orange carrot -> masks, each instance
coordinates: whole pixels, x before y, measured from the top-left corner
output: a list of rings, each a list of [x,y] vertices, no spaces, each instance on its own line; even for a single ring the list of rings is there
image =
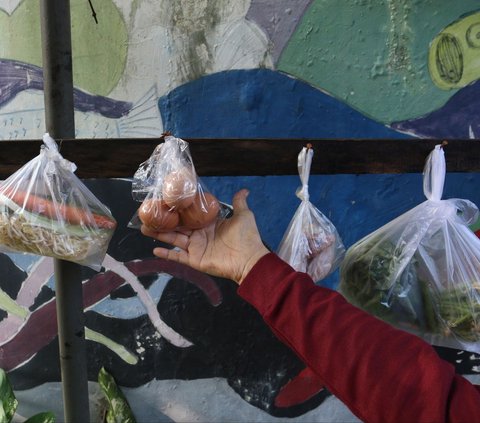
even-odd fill
[[[71,224],[83,224],[106,229],[114,229],[116,226],[116,221],[107,216],[97,214],[93,213],[89,213],[78,207],[54,203],[51,200],[11,188],[0,190],[0,193],[4,195],[11,200],[28,211],[34,213],[56,220],[63,220]]]

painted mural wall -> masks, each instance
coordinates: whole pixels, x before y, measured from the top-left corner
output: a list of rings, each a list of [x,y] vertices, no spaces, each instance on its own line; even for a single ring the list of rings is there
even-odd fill
[[[480,9],[477,1],[401,0],[92,0],[99,23],[94,22],[87,0],[71,0],[76,137],[156,137],[167,130],[179,137],[250,138],[395,138],[471,138],[473,142],[480,137],[478,110],[480,63]],[[100,273],[83,268],[92,421],[99,421],[103,402],[96,383],[99,368],[106,367],[122,387],[139,422],[265,422],[358,421],[343,404],[271,333],[254,310],[236,296],[234,283],[152,257],[153,242],[126,225],[138,206],[131,198],[129,180],[86,180],[93,192],[110,207],[119,224]],[[20,254],[2,254],[0,278],[0,367],[6,369],[19,399],[18,418],[52,408],[62,420],[61,390],[56,331],[53,262],[49,258]],[[39,0],[0,0],[0,139],[40,139],[45,131],[39,11]],[[346,247],[424,200],[421,174],[400,175],[313,175],[309,182],[310,200],[335,224]],[[294,194],[301,181],[295,176],[244,177],[203,177],[204,184],[222,201],[229,203],[234,192],[246,186],[251,192],[249,200],[266,243],[275,251],[300,201]],[[466,198],[480,205],[479,174],[447,174],[443,198]],[[479,356],[461,351],[443,351],[444,355],[472,380],[477,379]],[[336,289],[338,273],[317,283]]]

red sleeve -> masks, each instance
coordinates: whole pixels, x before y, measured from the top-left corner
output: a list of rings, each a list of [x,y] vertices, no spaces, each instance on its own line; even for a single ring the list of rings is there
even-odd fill
[[[307,274],[297,272],[271,252],[259,260],[238,289],[238,294],[255,307],[277,336],[297,353],[300,358],[314,371],[332,393],[342,401],[357,417],[366,422],[480,422],[480,393],[474,385],[460,375],[456,375],[453,366],[439,357],[430,345],[417,337],[395,328],[349,304],[338,292],[315,285]]]

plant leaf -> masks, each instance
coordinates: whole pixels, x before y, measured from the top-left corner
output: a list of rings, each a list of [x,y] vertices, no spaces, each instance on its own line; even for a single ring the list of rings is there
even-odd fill
[[[50,412],[41,412],[27,419],[24,423],[54,423],[56,420],[54,413]]]
[[[134,416],[128,403],[122,392],[118,387],[113,377],[102,367],[99,372],[98,377],[98,382],[108,402],[109,408],[107,412],[107,423],[136,423]]]
[[[0,369],[0,398],[2,407],[0,413],[0,423],[9,423],[12,419],[18,405],[18,401],[15,396],[11,385],[8,379],[6,372],[2,369]]]

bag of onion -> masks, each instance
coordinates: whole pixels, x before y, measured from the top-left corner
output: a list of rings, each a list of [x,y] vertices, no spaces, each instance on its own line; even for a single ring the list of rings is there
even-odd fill
[[[132,184],[132,195],[135,200],[141,203],[137,211],[128,224],[132,228],[139,229],[142,224],[158,232],[165,232],[173,230],[187,230],[198,229],[208,226],[218,218],[227,217],[230,211],[228,207],[224,205],[211,193],[207,189],[204,184],[197,175],[189,149],[188,143],[182,139],[167,135],[162,143],[157,146],[149,158],[141,164],[135,173]]]

